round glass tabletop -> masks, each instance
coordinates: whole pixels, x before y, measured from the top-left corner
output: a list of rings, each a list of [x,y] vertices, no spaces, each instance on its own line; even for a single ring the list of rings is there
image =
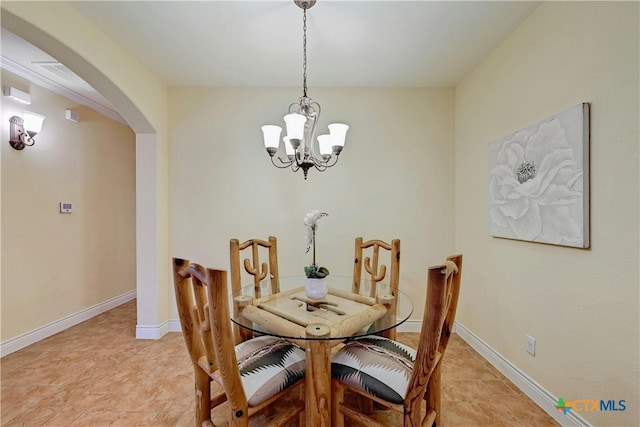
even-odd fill
[[[353,277],[330,275],[326,278],[327,294],[320,299],[317,294],[306,290],[307,278],[302,276],[281,277],[277,280],[265,279],[257,286],[253,284],[244,287],[233,293],[233,305],[232,322],[242,330],[296,340],[339,340],[373,334],[381,334],[400,325],[409,318],[413,310],[413,305],[409,297],[399,289],[390,289],[389,285],[381,282],[375,283],[364,279],[360,280],[359,292],[353,292]]]

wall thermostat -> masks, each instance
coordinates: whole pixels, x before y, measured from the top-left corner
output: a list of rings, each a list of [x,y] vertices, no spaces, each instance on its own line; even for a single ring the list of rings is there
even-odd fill
[[[71,213],[73,209],[73,206],[71,202],[60,202],[60,213]]]

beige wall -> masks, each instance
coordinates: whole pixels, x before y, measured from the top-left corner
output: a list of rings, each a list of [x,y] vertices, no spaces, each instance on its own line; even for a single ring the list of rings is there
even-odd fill
[[[135,289],[135,135],[130,128],[3,70],[1,83],[15,86],[31,94],[32,103],[28,107],[2,96],[2,255],[2,342]],[[36,144],[21,151],[14,150],[9,144],[9,116],[21,114],[24,109],[46,115],[42,131],[36,138]],[[80,113],[80,123],[64,120],[65,108],[72,108]],[[60,214],[58,204],[62,201],[73,202],[74,210],[72,214]]]
[[[639,61],[638,3],[549,2],[542,5],[495,51],[470,73],[456,89],[456,211],[456,249],[465,254],[464,281],[457,320],[552,394],[565,399],[625,399],[628,405],[625,412],[579,412],[581,416],[595,425],[638,425],[639,343],[639,266],[638,235],[639,177],[638,173]],[[591,249],[583,250],[491,238],[488,234],[488,190],[487,150],[489,142],[581,102],[591,102]],[[537,339],[537,353],[533,358],[525,352],[525,337],[528,333]]]
[[[1,26],[32,43],[64,64],[104,95],[136,133],[136,274],[138,302],[136,336],[153,338],[161,336],[169,318],[169,307],[172,290],[170,286],[168,236],[168,198],[167,85],[149,70],[141,66],[137,59],[126,52],[66,2],[2,1]]]
[[[311,263],[311,254],[305,254],[303,216],[314,208],[330,213],[321,221],[317,237],[317,259],[335,275],[351,275],[354,237],[389,240],[397,238],[402,240],[401,282],[416,304],[415,319],[420,319],[424,302],[425,273],[428,266],[442,262],[453,249],[453,89],[339,89],[311,88],[309,95],[323,107],[317,133],[326,133],[328,123],[343,120],[350,125],[345,148],[337,165],[322,174],[312,169],[306,182],[300,173],[273,168],[262,143],[261,124],[281,123],[288,105],[300,97],[299,89],[171,88],[170,93],[170,221],[172,255],[218,267],[229,268],[229,239],[267,238],[270,233],[278,237],[280,274],[284,275],[303,275],[303,266]]]

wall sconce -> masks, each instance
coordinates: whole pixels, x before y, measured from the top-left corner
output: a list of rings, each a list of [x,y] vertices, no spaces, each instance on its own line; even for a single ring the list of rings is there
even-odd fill
[[[45,116],[38,114],[24,111],[23,114],[24,118],[17,116],[13,116],[9,119],[10,125],[10,145],[17,150],[22,150],[26,146],[32,146],[35,142],[34,138],[36,134],[40,132]]]

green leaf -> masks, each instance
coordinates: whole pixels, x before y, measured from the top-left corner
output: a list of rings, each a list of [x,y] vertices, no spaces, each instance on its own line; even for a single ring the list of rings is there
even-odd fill
[[[305,274],[307,278],[323,278],[329,275],[329,270],[325,267],[319,267],[315,265],[310,265],[304,267]]]
[[[304,268],[305,274],[307,278],[313,278],[315,273],[315,266],[311,265],[309,266],[305,266]]]
[[[319,278],[323,278],[329,275],[329,270],[325,267],[320,267],[316,272],[317,277]]]

